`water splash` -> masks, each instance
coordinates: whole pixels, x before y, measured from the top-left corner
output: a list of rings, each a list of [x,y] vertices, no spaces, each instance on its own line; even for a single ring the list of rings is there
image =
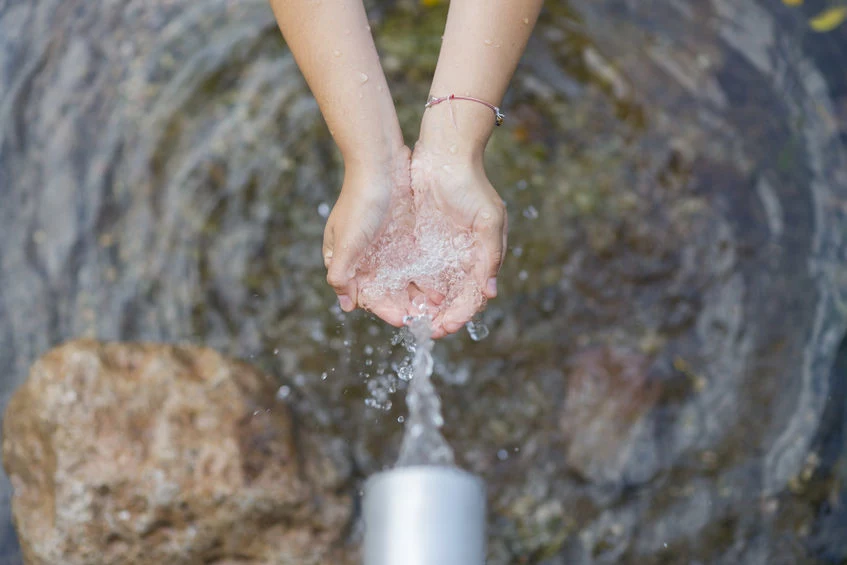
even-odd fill
[[[485,323],[480,319],[476,318],[466,322],[466,328],[471,339],[478,342],[486,338],[489,334],[489,329]]]
[[[368,309],[377,304],[394,301],[404,303],[409,295],[410,288],[425,289],[427,294],[442,296],[438,305],[429,303],[426,296],[418,295],[413,302],[413,312],[423,314],[423,307],[434,320],[457,300],[471,300],[475,311],[481,310],[485,302],[484,296],[473,277],[474,266],[481,252],[481,244],[476,235],[466,229],[457,227],[452,220],[441,211],[432,197],[427,195],[416,197],[411,192],[395,195],[398,202],[392,212],[393,216],[382,235],[368,250],[355,267],[362,279],[359,289],[359,304]]]
[[[444,423],[441,411],[441,403],[431,381],[434,363],[432,353],[434,343],[431,337],[432,332],[429,317],[422,315],[408,321],[408,331],[415,340],[407,346],[413,354],[412,366],[412,376],[407,393],[408,415],[397,466],[432,465],[450,466],[454,464],[453,452],[440,431]]]

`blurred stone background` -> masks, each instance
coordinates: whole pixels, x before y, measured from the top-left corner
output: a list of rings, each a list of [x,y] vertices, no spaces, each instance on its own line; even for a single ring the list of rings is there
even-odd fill
[[[842,563],[847,557],[847,419],[847,347],[843,343],[847,305],[847,90],[845,26],[817,34],[806,22],[823,3],[789,7],[775,0],[550,0],[504,104],[509,120],[493,137],[487,156],[490,175],[509,206],[511,234],[500,294],[483,316],[492,334],[479,344],[460,334],[437,344],[436,355],[448,437],[462,466],[485,477],[490,487],[490,564],[671,563]],[[18,0],[0,0],[0,390],[3,407],[38,357],[71,338],[196,344],[248,362],[273,377],[292,422],[292,445],[316,445],[337,474],[327,483],[307,476],[303,488],[332,491],[349,502],[349,512],[327,547],[352,556],[361,532],[355,499],[363,480],[396,458],[405,406],[390,374],[403,353],[391,343],[394,331],[366,314],[344,315],[334,306],[319,257],[323,222],[342,178],[338,154],[263,0]],[[386,0],[367,4],[408,142],[413,142],[436,59],[446,5]],[[0,485],[0,563],[22,562],[9,517],[10,482]],[[318,529],[339,518],[317,513],[286,518]]]

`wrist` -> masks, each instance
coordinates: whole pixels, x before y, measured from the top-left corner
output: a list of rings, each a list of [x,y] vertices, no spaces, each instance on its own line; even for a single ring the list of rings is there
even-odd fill
[[[344,161],[344,175],[345,179],[341,192],[352,192],[361,194],[390,192],[396,186],[408,185],[410,150],[400,141],[395,143],[378,145],[370,151],[364,151],[343,155]]]
[[[450,100],[430,107],[425,110],[421,125],[419,141],[429,151],[451,155],[458,159],[468,159],[481,162],[484,151],[494,127],[494,116],[490,108],[475,102],[463,100]]]
[[[358,170],[378,172],[385,168],[390,167],[403,151],[404,141],[394,104],[381,73],[374,77],[360,87],[359,101],[342,116],[335,116],[342,121],[331,125],[330,130],[340,150],[346,168],[354,168]]]
[[[369,141],[365,139],[357,145],[349,148],[342,148],[342,157],[345,169],[345,174],[355,174],[359,176],[370,177],[382,176],[393,173],[397,163],[406,150],[402,139],[384,139],[371,138]]]

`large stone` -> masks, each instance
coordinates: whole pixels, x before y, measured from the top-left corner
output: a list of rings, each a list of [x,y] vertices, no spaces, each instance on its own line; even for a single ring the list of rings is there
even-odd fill
[[[346,556],[334,551],[352,511],[349,497],[333,494],[344,477],[320,451],[310,447],[299,453],[288,406],[278,397],[275,380],[243,363],[228,360],[211,349],[148,344],[136,345],[75,341],[52,350],[35,363],[25,384],[14,395],[4,417],[3,458],[14,488],[13,513],[26,564],[101,564],[263,563],[272,564],[344,563]]]

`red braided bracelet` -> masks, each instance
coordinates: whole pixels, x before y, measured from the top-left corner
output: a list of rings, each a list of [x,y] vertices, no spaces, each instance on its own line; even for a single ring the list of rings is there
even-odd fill
[[[499,126],[503,124],[505,116],[497,106],[476,98],[465,96],[459,96],[454,94],[450,94],[442,97],[437,97],[431,96],[425,105],[426,109],[445,101],[452,100],[463,100],[475,102],[486,106],[492,110],[495,114],[495,125]]]

